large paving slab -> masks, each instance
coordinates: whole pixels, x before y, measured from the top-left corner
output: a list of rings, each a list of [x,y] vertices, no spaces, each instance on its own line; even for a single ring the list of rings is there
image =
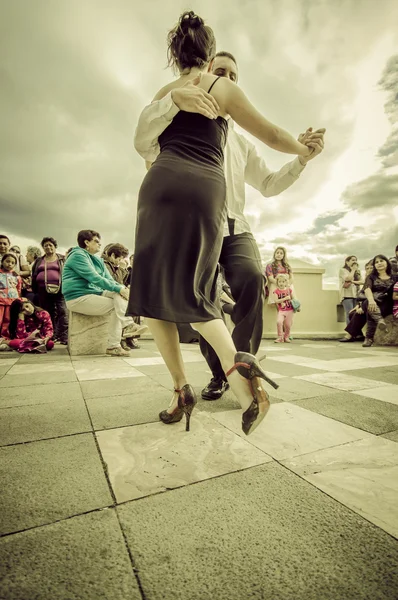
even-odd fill
[[[166,409],[169,405],[173,394],[160,385],[152,381],[147,377],[141,377],[134,381],[134,385],[129,394],[122,395],[91,398],[86,399],[87,405],[95,430],[106,429],[159,421],[159,412]]]
[[[298,376],[297,379],[306,381],[329,387],[334,389],[348,391],[353,391],[376,387],[382,387],[384,383],[362,377],[353,376],[346,373],[330,372],[322,373],[310,375]]]
[[[295,405],[300,406],[314,413],[320,414],[330,418],[377,435],[391,431],[398,428],[398,406],[378,400],[362,396],[359,393],[341,392],[329,396],[325,396],[296,400]]]
[[[88,511],[111,505],[113,502],[94,440],[92,434],[82,434],[51,440],[41,441],[0,448],[0,527],[0,535],[41,525]]]
[[[374,436],[369,438],[332,448],[326,449],[284,461],[284,465],[329,495],[361,515],[390,534],[398,538],[398,445],[392,441]]]
[[[312,382],[298,379],[294,379],[289,377],[277,381],[279,388],[275,390],[266,384],[263,385],[271,395],[282,400],[287,401],[297,400],[303,398],[314,397],[324,395],[330,395],[337,392],[329,387]]]
[[[334,600],[395,600],[398,587],[398,542],[382,531],[279,465],[272,463],[129,503],[117,508],[129,546],[134,557],[145,598],[149,600]]]
[[[105,510],[72,518],[51,525],[20,533],[0,539],[0,598],[14,600],[141,600],[141,596],[116,515],[113,510]]]
[[[360,390],[355,392],[358,395],[369,398],[372,398],[383,401],[390,404],[398,405],[398,385],[393,384],[389,384],[384,387],[377,387],[373,389]]]
[[[91,431],[92,427],[83,400],[73,401],[67,399],[47,404],[36,404],[0,409],[0,446],[58,437]]]
[[[79,381],[101,380],[108,379],[126,378],[143,377],[142,373],[132,367],[124,361],[113,361],[110,356],[108,358],[96,360],[79,361],[78,363],[74,363],[74,368]]]
[[[380,368],[372,368],[346,371],[346,374],[357,377],[364,377],[368,379],[372,379],[380,382],[384,382],[387,384],[398,384],[398,367],[382,367]]]
[[[185,432],[185,421],[167,425],[162,422],[97,432],[97,437],[100,448],[116,498],[119,503],[222,475],[229,472],[243,469],[270,461],[271,458],[217,423],[210,417],[202,413],[197,413],[191,423],[191,432]]]
[[[47,404],[51,402],[60,402],[66,400],[79,400],[83,398],[79,383],[76,381],[62,384],[55,384],[35,385],[28,388],[24,386],[8,388],[0,393],[0,408],[4,408],[16,406],[21,406],[39,404]]]
[[[7,373],[0,381],[0,388],[9,388],[14,387],[42,385],[49,384],[57,384],[75,381],[77,381],[76,373],[72,370],[66,370],[50,372],[40,372],[38,368],[34,373],[25,374],[21,373],[14,375]],[[5,392],[1,392],[2,396]]]
[[[391,441],[398,442],[398,430],[383,434],[380,437],[391,440]]]
[[[241,411],[230,411],[222,413],[214,413],[212,417],[238,435],[246,438],[249,443],[259,448],[277,460],[309,453],[320,449],[343,444],[360,439],[370,437],[369,433],[349,426],[304,409],[294,404],[284,402],[272,406],[264,420],[255,431],[246,437],[241,428]]]

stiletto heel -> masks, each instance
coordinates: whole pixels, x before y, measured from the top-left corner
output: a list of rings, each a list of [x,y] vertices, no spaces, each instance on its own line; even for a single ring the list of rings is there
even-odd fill
[[[260,360],[264,360],[265,356],[258,360],[253,355],[243,352],[238,352],[235,356],[235,363],[231,369],[226,373],[227,378],[235,369],[242,376],[248,380],[253,400],[250,406],[242,415],[242,430],[247,435],[253,432],[255,428],[259,425],[266,415],[270,407],[269,396],[260,383],[262,378],[276,389],[280,386],[267,376],[265,372],[259,364]]]
[[[188,384],[185,384],[181,390],[175,390],[179,392],[178,403],[178,407],[182,410],[185,415],[186,419],[186,432],[190,431],[190,420],[192,412],[197,402],[196,395],[192,387]]]
[[[279,385],[271,379],[270,379],[262,368],[259,363],[267,357],[265,355],[258,359],[254,356],[248,353],[242,352],[238,352],[235,356],[235,363],[231,370],[227,374],[227,375],[235,369],[237,369],[240,375],[250,380],[254,377],[259,377],[263,379],[269,383],[274,389],[278,389]]]

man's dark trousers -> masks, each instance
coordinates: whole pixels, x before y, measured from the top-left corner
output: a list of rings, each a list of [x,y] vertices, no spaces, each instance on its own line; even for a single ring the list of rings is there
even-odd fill
[[[256,242],[252,234],[248,232],[234,235],[233,221],[229,219],[229,229],[232,234],[224,237],[219,263],[224,269],[225,279],[230,288],[234,299],[236,303],[231,316],[234,326],[232,337],[237,350],[256,354],[261,343],[263,326],[263,312],[265,279],[260,254]],[[212,372],[213,376],[222,379],[226,378],[217,355],[213,348],[200,336],[200,348]]]

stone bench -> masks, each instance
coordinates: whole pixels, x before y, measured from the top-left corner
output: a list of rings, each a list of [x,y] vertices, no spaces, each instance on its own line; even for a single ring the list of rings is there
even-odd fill
[[[71,356],[84,355],[96,355],[105,354],[107,346],[109,323],[111,312],[98,316],[93,316],[83,315],[75,312],[69,311],[68,351]]]
[[[377,327],[374,340],[375,344],[385,346],[398,346],[398,321],[391,314],[384,319],[387,325],[387,330],[382,330],[378,327]]]

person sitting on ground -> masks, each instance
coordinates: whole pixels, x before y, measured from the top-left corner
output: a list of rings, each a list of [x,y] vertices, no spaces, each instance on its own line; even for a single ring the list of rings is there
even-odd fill
[[[127,288],[114,280],[107,269],[103,260],[95,254],[99,252],[101,245],[101,238],[99,233],[93,230],[82,230],[77,235],[78,246],[73,248],[70,252],[64,266],[62,282],[67,308],[71,311],[86,315],[103,315],[111,312],[111,318],[109,324],[107,354],[111,356],[130,356],[130,353],[122,348],[120,342],[121,338],[126,339],[135,335],[135,328],[133,318],[125,316],[129,292]]]
[[[394,275],[398,275],[398,244],[395,248],[395,256],[394,256],[389,259],[391,264],[392,270],[392,274]]]
[[[391,263],[385,255],[379,254],[373,258],[373,268],[372,272],[367,278],[364,285],[365,295],[368,301],[367,326],[365,341],[362,345],[364,347],[369,347],[373,345],[374,340],[374,336],[377,326],[384,331],[388,328],[384,318],[392,313],[393,305],[393,287],[398,279],[398,275],[392,275]]]
[[[17,259],[15,255],[9,252],[2,254],[0,266],[0,337],[8,339],[9,337],[10,307],[14,300],[21,297],[22,285],[22,279],[18,273],[15,270]]]
[[[293,272],[288,262],[286,249],[283,247],[277,247],[274,252],[272,261],[266,265],[265,274],[267,281],[266,296],[268,293],[268,304],[276,306],[275,301],[274,292],[277,286],[276,281],[277,275],[282,274],[286,274],[288,277],[288,282],[291,287],[293,280]]]
[[[357,296],[357,305],[349,312],[349,322],[345,329],[347,333],[345,337],[339,340],[339,341],[344,343],[358,341],[364,341],[364,337],[362,331],[363,327],[365,327],[367,320],[367,310],[368,302],[365,295],[364,288],[362,287]],[[365,266],[365,279],[373,272],[373,260],[369,260]]]
[[[398,279],[397,281],[394,285],[393,290],[393,317],[398,320]]]
[[[105,248],[102,254],[102,258],[107,268],[113,279],[122,285],[125,285],[125,281],[129,274],[126,268],[121,264],[124,258],[128,256],[129,250],[121,244],[116,243],[114,244],[108,244]],[[121,345],[124,350],[128,351],[131,349],[137,349],[140,347],[135,340],[138,337],[148,329],[146,325],[141,325],[139,321],[136,324],[136,335],[128,338],[121,340]]]
[[[13,301],[10,308],[10,320],[9,329],[10,341],[7,343],[10,349],[18,351],[19,353],[38,352],[42,353],[53,349],[54,345],[53,336],[53,325],[49,313],[41,308],[36,306],[27,299],[21,298]]]
[[[62,345],[67,345],[68,341],[68,316],[64,297],[62,289],[62,272],[64,267],[65,259],[63,255],[56,252],[57,246],[57,241],[52,237],[44,237],[40,243],[44,251],[44,255],[37,258],[32,267],[32,290],[37,296],[39,305],[50,314],[54,329],[54,341],[59,341]]]

